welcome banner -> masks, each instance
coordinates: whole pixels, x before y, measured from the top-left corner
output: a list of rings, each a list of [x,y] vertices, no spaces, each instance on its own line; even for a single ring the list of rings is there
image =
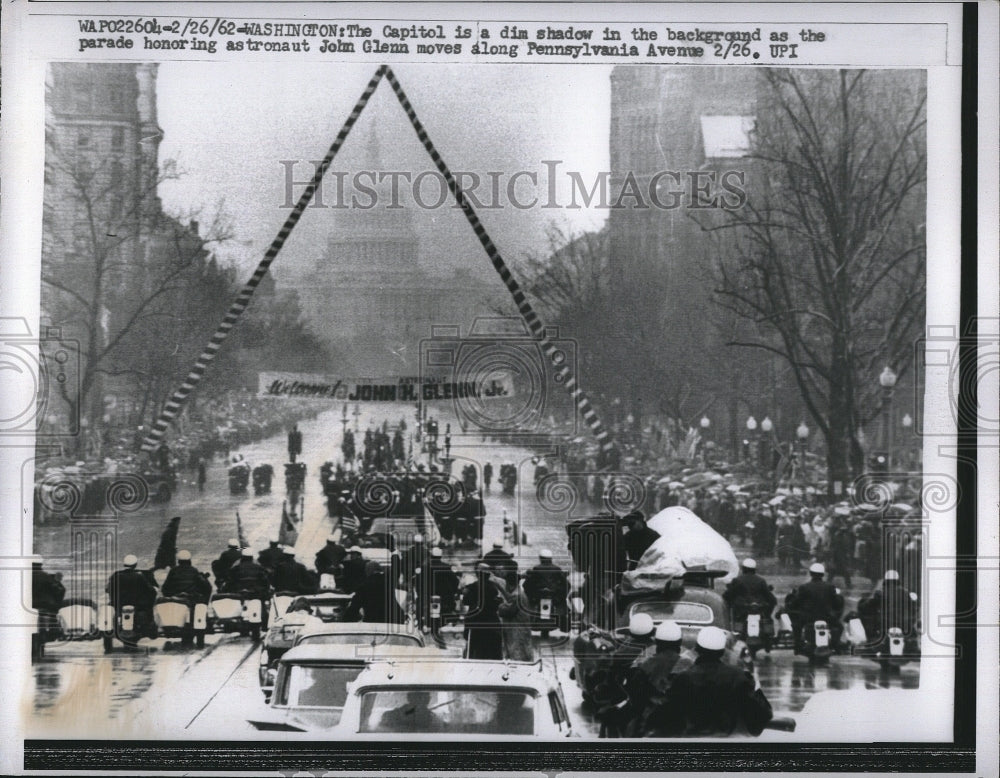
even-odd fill
[[[457,399],[500,400],[515,396],[514,383],[509,376],[502,373],[492,374],[480,379],[464,381],[439,380],[427,377],[361,378],[350,378],[322,375],[267,371],[259,373],[259,396],[273,398],[308,399],[351,402],[392,402],[449,401]]]

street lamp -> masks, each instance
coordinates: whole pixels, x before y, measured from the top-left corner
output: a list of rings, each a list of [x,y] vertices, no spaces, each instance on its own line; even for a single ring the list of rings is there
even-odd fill
[[[909,469],[912,463],[910,445],[910,438],[909,433],[905,435],[906,441],[905,449],[907,462],[906,465]],[[900,421],[904,429],[908,433],[913,424],[913,419],[907,412]]]
[[[346,436],[346,432],[348,423],[348,404],[344,402],[341,421],[343,426],[342,430],[342,434]]]
[[[770,443],[770,434],[773,429],[773,423],[767,415],[760,423],[760,428],[763,435],[760,444],[760,462],[766,473],[770,473],[772,469],[771,464],[771,449],[770,445],[766,445],[765,442]]]
[[[897,380],[897,376],[888,364],[880,374],[878,379],[883,391],[884,398],[883,403],[882,426],[882,445],[885,451],[887,468],[891,468],[892,460],[892,450],[893,440],[891,418],[892,420],[892,408],[893,390]]]
[[[803,420],[796,430],[796,435],[798,439],[800,451],[799,460],[800,473],[803,486],[806,486],[805,465],[805,456],[807,440],[811,431]]]
[[[700,420],[700,425],[703,435],[707,439],[707,433],[711,423],[709,418],[703,415],[703,416]],[[702,448],[702,464],[707,465],[706,443],[703,441]]]
[[[758,424],[757,420],[751,414],[746,421],[746,427],[749,434],[749,440],[746,441],[747,458],[752,461],[754,458],[754,452],[756,448],[756,444]]]

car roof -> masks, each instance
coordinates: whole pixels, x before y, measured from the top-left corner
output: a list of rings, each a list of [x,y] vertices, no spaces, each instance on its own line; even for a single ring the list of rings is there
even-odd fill
[[[546,693],[557,685],[551,673],[543,669],[541,662],[534,663],[455,659],[444,662],[423,662],[418,658],[412,662],[382,661],[371,662],[353,683],[356,688],[383,686],[397,686],[410,687],[421,686],[441,688],[470,686],[474,687],[519,688],[528,688],[540,693]]]
[[[299,636],[300,639],[319,634],[346,634],[404,635],[414,637],[423,644],[424,640],[422,634],[410,626],[391,623],[361,622],[323,622],[310,624],[302,630]]]
[[[438,653],[436,648],[424,646],[400,646],[381,644],[375,646],[334,644],[307,644],[296,646],[286,652],[279,661],[283,664],[321,664],[327,662],[340,662],[353,659],[367,661],[389,657],[425,662],[429,662]]]

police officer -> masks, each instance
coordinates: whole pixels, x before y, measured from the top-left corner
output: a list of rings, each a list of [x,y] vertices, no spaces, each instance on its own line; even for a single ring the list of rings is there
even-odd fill
[[[303,595],[316,593],[316,579],[306,567],[295,559],[295,551],[293,547],[287,545],[283,550],[282,559],[276,566],[272,575],[272,583],[276,592],[285,591]]]
[[[626,679],[625,689],[628,695],[631,718],[625,734],[634,737],[664,737],[670,734],[667,730],[669,724],[666,707],[667,695],[675,675],[691,667],[695,657],[688,651],[682,651],[682,629],[676,622],[667,620],[657,626],[654,636],[655,648],[651,653],[648,648],[633,664],[630,673]]]
[[[47,632],[51,631],[58,634],[58,611],[62,607],[65,594],[65,588],[58,577],[43,570],[41,561],[32,561],[32,606],[38,613],[38,627],[37,632],[32,634],[32,658],[39,656]]]
[[[814,563],[809,567],[810,581],[798,587],[790,593],[786,599],[786,607],[792,620],[795,639],[795,652],[802,650],[802,631],[805,626],[819,620],[826,621],[830,629],[833,647],[838,647],[843,628],[838,618],[844,606],[844,600],[835,586],[823,580],[826,572],[823,563]]]
[[[566,618],[568,614],[567,602],[568,590],[568,581],[566,573],[553,562],[553,554],[551,550],[544,549],[539,552],[539,564],[530,569],[526,574],[523,584],[524,593],[532,607],[537,610],[541,599],[546,598],[551,600],[552,610],[553,615],[557,618],[560,630],[567,631]]]
[[[487,564],[496,575],[504,580],[509,590],[513,590],[517,586],[518,574],[518,565],[511,554],[503,550],[503,541],[495,540],[492,544],[492,549],[483,555],[482,561]]]
[[[112,607],[119,613],[124,606],[132,606],[136,609],[137,623],[144,622],[147,630],[156,628],[152,617],[152,609],[157,596],[156,589],[142,573],[136,569],[138,561],[135,555],[129,554],[123,558],[124,569],[117,571],[110,576],[106,588]]]
[[[889,569],[884,574],[881,590],[877,587],[858,603],[858,612],[870,640],[883,638],[889,629],[895,627],[901,629],[906,637],[910,638],[916,629],[918,596],[904,587],[896,570]]]
[[[656,624],[648,613],[636,613],[631,616],[626,636],[618,644],[607,660],[599,665],[598,680],[593,692],[594,701],[600,706],[596,716],[601,724],[599,737],[615,738],[624,736],[633,713],[629,706],[629,698],[625,687],[633,664],[653,643]]]
[[[238,540],[234,538],[230,538],[227,544],[227,548],[211,565],[213,574],[215,578],[217,586],[222,586],[233,566],[239,561],[241,556],[240,547]]]
[[[429,551],[421,534],[416,534],[413,538],[413,545],[409,548],[402,551],[400,555],[399,567],[401,572],[402,586],[409,591],[414,585],[414,580],[418,573],[429,565],[430,560]]]
[[[339,543],[339,539],[336,535],[331,535],[327,538],[325,546],[318,551],[315,556],[315,569],[319,575],[330,574],[336,576],[339,567],[347,556],[347,550]]]
[[[208,603],[212,592],[212,586],[206,578],[192,564],[190,550],[180,550],[177,555],[177,565],[171,568],[161,588],[162,595],[166,597],[184,597],[190,599],[192,603]]]
[[[762,619],[769,619],[777,602],[772,590],[763,577],[757,574],[757,562],[751,558],[745,558],[741,565],[741,573],[729,583],[722,596],[732,610],[733,621],[739,624],[744,622],[751,609],[755,606],[763,608]]]
[[[624,525],[628,530],[624,537],[623,543],[630,567],[634,567],[645,552],[661,535],[646,525],[645,516],[641,511],[634,511],[624,517],[622,521]]]
[[[489,492],[493,476],[493,465],[488,461],[483,468],[483,476],[485,491]]]
[[[272,540],[269,540],[269,547],[260,551],[257,558],[258,564],[268,571],[269,575],[273,573],[276,567],[281,563],[283,556],[283,551],[278,540]]]
[[[465,613],[466,659],[503,659],[502,625],[498,611],[500,606],[506,602],[506,597],[498,581],[493,577],[490,565],[484,561],[476,565],[476,580],[465,588],[462,601]]]
[[[254,561],[252,548],[244,548],[241,552],[241,559],[230,571],[226,583],[226,590],[232,592],[239,592],[246,591],[251,593],[256,597],[266,602],[270,593],[270,583],[267,573],[263,567]],[[267,609],[263,609],[266,618]]]
[[[716,627],[705,627],[700,630],[697,640],[697,658],[690,668],[676,675],[666,695],[666,730],[670,735],[693,736],[727,736],[737,732],[758,736],[773,717],[772,708],[752,673],[721,662],[726,649],[726,633]]]

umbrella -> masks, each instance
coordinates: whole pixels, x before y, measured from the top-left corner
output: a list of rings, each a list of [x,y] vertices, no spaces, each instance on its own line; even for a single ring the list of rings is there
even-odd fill
[[[683,482],[685,486],[698,486],[714,481],[707,473],[696,473],[686,477]]]
[[[878,507],[871,503],[866,503],[857,504],[856,509],[864,512],[878,511]]]
[[[908,513],[914,510],[913,506],[909,504],[900,502],[901,503],[895,503],[890,506],[889,511],[900,513]]]
[[[767,504],[773,506],[782,504],[786,499],[785,495],[777,495],[771,499]]]
[[[835,515],[842,516],[846,516],[850,515],[850,510],[847,506],[839,505],[833,508],[833,512]]]
[[[733,492],[737,492],[741,491],[742,487],[737,484],[731,484],[726,487],[727,491]]]

